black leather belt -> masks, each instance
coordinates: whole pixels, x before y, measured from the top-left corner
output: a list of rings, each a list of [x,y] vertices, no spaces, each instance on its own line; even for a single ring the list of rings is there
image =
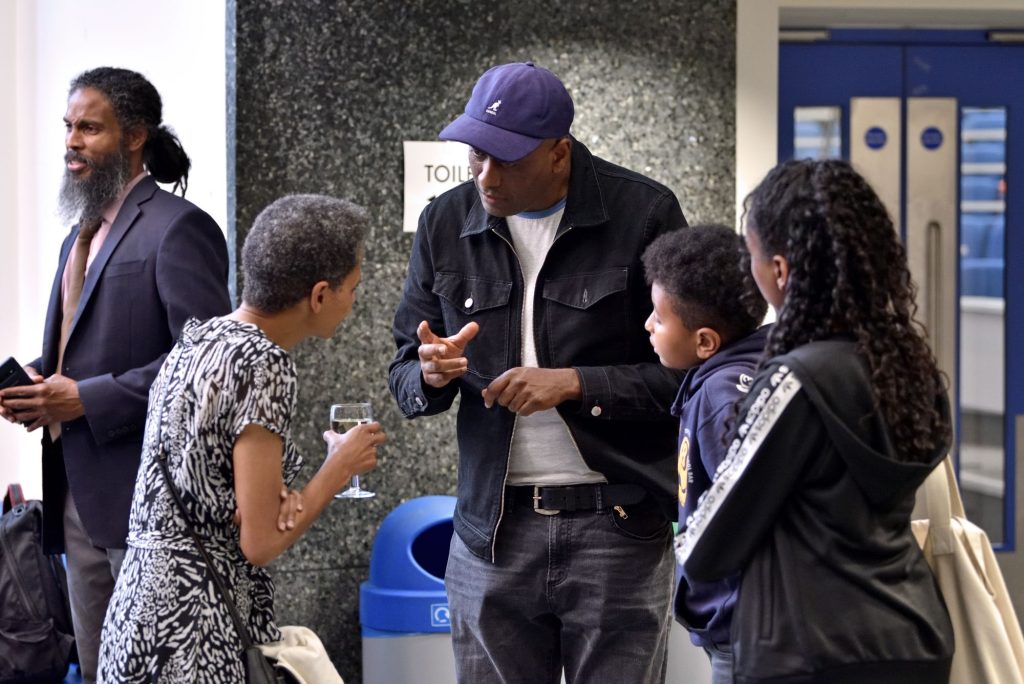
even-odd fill
[[[646,491],[641,486],[633,484],[586,484],[567,486],[511,486],[507,488],[507,495],[515,505],[527,506],[538,512],[549,514],[580,511],[595,511],[639,503],[646,497]]]

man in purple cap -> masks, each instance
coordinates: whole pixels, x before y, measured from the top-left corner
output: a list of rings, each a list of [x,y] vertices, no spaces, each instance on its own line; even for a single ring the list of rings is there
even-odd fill
[[[421,214],[403,295],[393,326],[398,351],[390,369],[390,388],[404,416],[411,418],[445,412],[461,394],[457,424],[459,450],[458,495],[446,580],[459,682],[556,682],[563,666],[567,682],[664,682],[673,565],[670,522],[675,516],[675,426],[669,410],[681,377],[658,363],[643,326],[651,305],[640,256],[660,233],[686,226],[677,198],[661,184],[593,156],[569,131],[574,113],[572,99],[556,75],[529,62],[494,66],[479,79],[464,112],[439,137],[467,143],[473,179],[436,198]]]

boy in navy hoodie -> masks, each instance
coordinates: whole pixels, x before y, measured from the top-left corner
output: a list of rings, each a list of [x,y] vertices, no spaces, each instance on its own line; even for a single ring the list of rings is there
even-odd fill
[[[671,410],[680,420],[678,455],[678,492],[680,533],[701,495],[708,489],[727,450],[727,435],[735,414],[734,406],[749,390],[755,369],[764,349],[769,326],[758,327],[768,309],[742,259],[744,241],[733,229],[718,225],[705,225],[663,234],[648,247],[643,256],[647,280],[651,284],[654,309],[645,324],[652,345],[664,367],[687,370]],[[691,642],[706,649],[712,662],[713,684],[732,682],[732,657],[730,643],[730,623],[740,577],[709,583],[690,582],[677,570],[677,584],[674,606],[675,618],[691,632]]]

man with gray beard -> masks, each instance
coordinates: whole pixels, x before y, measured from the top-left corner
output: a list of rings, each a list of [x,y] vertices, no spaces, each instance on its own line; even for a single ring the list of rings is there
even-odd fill
[[[68,149],[65,155],[66,167],[59,194],[59,213],[65,223],[79,222],[84,225],[90,219],[95,219],[102,216],[102,210],[116,200],[132,178],[126,140],[122,140],[117,149],[107,154],[97,153],[96,157],[91,159],[79,151]],[[80,171],[83,165],[89,169],[89,174],[80,176],[71,170],[73,165]]]
[[[130,505],[141,452],[149,387],[188,317],[206,318],[232,310],[227,289],[228,257],[224,235],[211,217],[184,198],[190,162],[177,138],[162,122],[162,102],[157,90],[141,75],[130,70],[102,67],[82,73],[71,82],[66,115],[66,167],[59,200],[61,214],[68,222],[77,221],[62,247],[47,311],[41,356],[24,367],[35,384],[0,391],[0,415],[33,431],[43,427],[44,546],[49,553],[66,552],[72,617],[84,681],[95,682],[100,630],[125,549]],[[182,198],[158,188],[157,181],[182,188]]]

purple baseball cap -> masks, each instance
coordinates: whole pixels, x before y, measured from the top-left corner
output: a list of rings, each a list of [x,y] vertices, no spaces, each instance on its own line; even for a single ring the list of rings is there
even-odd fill
[[[474,87],[464,113],[440,132],[439,139],[463,142],[501,161],[517,161],[534,151],[544,139],[563,137],[568,134],[574,115],[573,101],[560,80],[549,70],[535,66],[533,62],[497,65],[483,74]]]

